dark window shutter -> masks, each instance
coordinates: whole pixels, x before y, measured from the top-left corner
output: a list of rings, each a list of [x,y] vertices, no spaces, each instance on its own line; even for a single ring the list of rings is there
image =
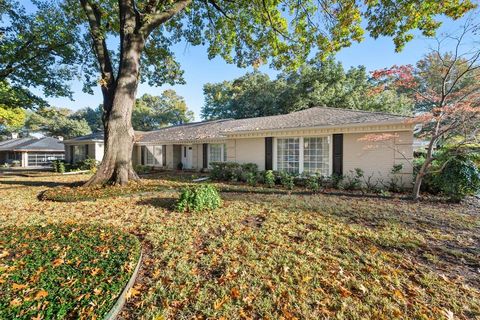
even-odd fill
[[[332,158],[333,164],[333,174],[342,175],[343,173],[343,134],[333,134]]]
[[[168,146],[164,145],[162,147],[162,164],[165,168],[167,160],[166,159],[166,151],[167,147]]]
[[[89,158],[89,149],[90,145],[87,144],[85,148],[85,157],[86,159]]]
[[[73,164],[74,162],[74,147],[72,144],[70,147],[70,163]]]
[[[273,137],[266,137],[265,140],[265,170],[272,170],[273,168]]]
[[[208,145],[209,144],[205,143],[203,145],[203,167],[204,169],[208,168]]]
[[[146,148],[145,146],[141,146],[141,165],[145,165],[145,152]]]

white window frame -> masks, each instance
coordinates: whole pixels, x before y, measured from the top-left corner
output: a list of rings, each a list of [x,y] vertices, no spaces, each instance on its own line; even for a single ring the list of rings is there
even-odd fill
[[[218,143],[210,144],[209,142],[208,147],[208,152],[207,156],[208,162],[208,166],[210,169],[210,163],[215,162],[226,162],[227,160],[226,147],[226,143]],[[221,147],[221,154],[222,160],[220,161],[212,161],[211,158],[211,146],[213,145],[217,146],[220,145]]]
[[[274,137],[273,142],[273,170],[278,170],[278,157],[277,153],[278,147],[278,139],[299,138],[299,149],[301,146],[301,150],[299,150],[299,174],[302,174],[304,171],[304,138],[322,138],[327,137],[328,149],[329,149],[328,160],[328,175],[332,175],[333,168],[332,157],[332,135],[314,135],[310,136],[296,136]]]

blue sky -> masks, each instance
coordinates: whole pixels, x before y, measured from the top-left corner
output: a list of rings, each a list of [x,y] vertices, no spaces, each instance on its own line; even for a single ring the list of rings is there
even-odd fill
[[[146,84],[140,85],[137,96],[147,93],[159,96],[163,90],[171,88],[175,89],[177,93],[185,98],[189,108],[194,111],[196,120],[200,120],[200,111],[204,102],[203,91],[203,84],[210,82],[217,82],[233,79],[253,70],[251,68],[241,69],[226,63],[220,58],[208,60],[206,47],[188,45],[181,43],[172,48],[184,71],[185,85],[150,87]],[[420,36],[407,44],[402,52],[396,53],[391,38],[381,38],[375,40],[367,36],[363,42],[344,49],[336,55],[336,59],[342,62],[346,69],[352,66],[365,65],[368,71],[388,67],[394,64],[413,64],[423,56],[434,43],[431,39],[427,39]],[[101,91],[96,87],[94,96],[82,92],[82,86],[80,82],[72,83],[72,88],[74,92],[73,101],[67,98],[51,98],[47,99],[53,106],[69,108],[75,110],[88,106],[94,107],[102,102]],[[461,25],[461,21],[453,21],[449,19],[443,19],[443,24],[439,32],[452,32]],[[272,79],[276,76],[277,72],[264,65],[260,70],[269,74]]]

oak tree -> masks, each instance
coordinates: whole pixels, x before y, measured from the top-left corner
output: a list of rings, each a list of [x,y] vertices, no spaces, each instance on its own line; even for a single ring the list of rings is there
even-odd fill
[[[398,50],[411,38],[411,30],[420,29],[424,35],[431,35],[439,27],[438,16],[445,15],[456,19],[475,6],[470,0],[447,0],[440,3],[436,0],[419,1],[415,0],[390,1],[312,0],[122,0],[116,2],[105,0],[65,0],[64,10],[80,25],[80,30],[88,30],[88,34],[79,34],[77,38],[83,48],[93,48],[85,57],[95,58],[84,64],[83,72],[88,75],[86,88],[95,84],[95,71],[100,75],[99,83],[102,91],[105,123],[105,151],[103,160],[97,172],[87,184],[107,183],[122,184],[138,177],[133,169],[131,159],[134,137],[131,117],[139,82],[146,81],[151,85],[180,82],[182,72],[171,51],[172,45],[181,41],[194,45],[207,45],[209,59],[219,55],[229,62],[241,67],[268,63],[277,68],[284,67],[295,69],[303,63],[313,50],[317,50],[323,57],[361,40],[366,29],[373,37],[392,36]],[[367,22],[365,29],[361,26],[364,18]],[[117,49],[111,47],[116,41]]]

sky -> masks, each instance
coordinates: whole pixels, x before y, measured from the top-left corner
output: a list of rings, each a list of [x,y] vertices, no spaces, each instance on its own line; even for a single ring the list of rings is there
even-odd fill
[[[165,89],[174,89],[177,93],[185,98],[188,108],[195,112],[195,120],[201,120],[200,113],[204,102],[203,91],[203,84],[231,80],[243,75],[247,72],[252,72],[252,68],[239,68],[234,65],[226,63],[222,58],[208,59],[206,46],[194,46],[183,43],[179,43],[172,49],[184,72],[185,85],[151,87],[146,84],[140,84],[137,94],[137,98],[146,93],[159,96]],[[414,64],[423,56],[434,43],[433,39],[428,39],[418,35],[414,40],[406,44],[402,52],[396,54],[392,39],[384,37],[375,40],[367,36],[362,43],[355,43],[350,47],[342,49],[336,56],[336,60],[341,62],[346,69],[355,66],[364,65],[368,71],[389,67],[393,65]],[[75,110],[85,107],[96,107],[103,101],[99,87],[95,88],[94,95],[82,93],[82,82],[72,82],[73,100],[66,98],[49,98],[45,99],[53,106],[69,108]],[[442,19],[443,23],[437,34],[452,32],[461,26],[461,21],[453,21],[449,19]],[[279,72],[263,65],[259,70],[268,74],[274,79]]]

